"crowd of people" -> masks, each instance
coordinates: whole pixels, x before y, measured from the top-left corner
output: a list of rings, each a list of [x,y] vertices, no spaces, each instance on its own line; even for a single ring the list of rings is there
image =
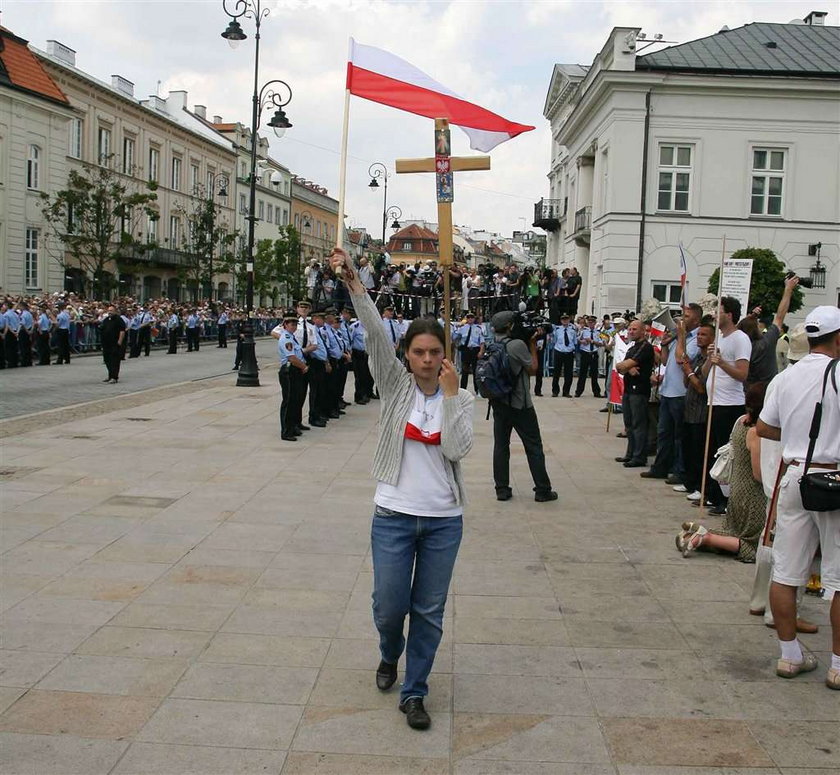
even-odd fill
[[[567,268],[560,271],[532,266],[521,268],[515,265],[500,267],[490,263],[472,269],[456,264],[449,268],[451,307],[458,315],[470,312],[488,318],[497,311],[517,309],[522,302],[528,311],[541,312],[556,325],[564,312],[574,317],[577,313],[582,280],[577,268]],[[443,305],[444,283],[443,269],[433,261],[409,263],[390,263],[384,258],[374,265],[366,258],[361,258],[359,264],[360,281],[380,310],[389,305],[409,320],[430,314],[439,317]],[[308,298],[318,307],[332,306],[339,310],[350,302],[347,287],[328,265],[313,260],[306,266],[305,277]]]
[[[202,342],[216,341],[219,347],[226,347],[229,339],[238,340],[239,330],[245,317],[244,310],[232,304],[207,300],[193,303],[179,302],[164,298],[140,301],[132,297],[119,297],[111,301],[86,300],[72,293],[41,296],[5,296],[0,304],[0,369],[41,365],[69,364],[72,355],[101,350],[104,358],[109,343],[102,333],[111,327],[104,326],[111,308],[123,321],[126,332],[121,342],[122,358],[148,356],[153,345],[167,346],[167,353],[177,353],[182,344],[188,352],[198,351]],[[259,307],[254,312],[253,322],[257,336],[267,334],[282,316],[282,310]]]

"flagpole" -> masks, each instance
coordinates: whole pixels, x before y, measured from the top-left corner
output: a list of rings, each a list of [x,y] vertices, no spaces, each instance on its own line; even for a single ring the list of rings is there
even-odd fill
[[[710,387],[708,393],[708,403],[707,422],[702,471],[700,508],[704,506],[705,502],[706,486],[712,417],[716,375],[716,366],[712,364]],[[719,270],[718,293],[716,315],[716,331],[714,347],[717,353],[720,336],[720,312],[722,296],[723,277],[726,246],[726,236],[723,234],[721,261]]]

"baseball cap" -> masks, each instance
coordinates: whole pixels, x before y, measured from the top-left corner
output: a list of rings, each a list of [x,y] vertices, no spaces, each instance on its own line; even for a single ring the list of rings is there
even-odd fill
[[[788,354],[789,361],[796,361],[800,360],[810,353],[804,324],[797,324],[788,334],[789,345]]]
[[[817,307],[811,312],[807,316],[805,320],[805,329],[806,333],[809,338],[814,338],[835,332],[840,330],[840,308],[834,306],[825,305]]]
[[[494,330],[502,330],[508,327],[512,323],[516,316],[516,313],[511,311],[501,311],[494,314],[491,320],[491,325]]]

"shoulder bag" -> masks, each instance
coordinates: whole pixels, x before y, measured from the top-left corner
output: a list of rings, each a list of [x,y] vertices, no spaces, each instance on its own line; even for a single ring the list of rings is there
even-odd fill
[[[810,441],[802,477],[799,481],[800,490],[803,506],[806,510],[815,512],[840,511],[840,472],[831,470],[808,473],[819,432],[829,373],[832,377],[832,386],[837,394],[836,367],[839,359],[833,359],[826,368],[824,375],[820,401],[816,404],[809,433]]]

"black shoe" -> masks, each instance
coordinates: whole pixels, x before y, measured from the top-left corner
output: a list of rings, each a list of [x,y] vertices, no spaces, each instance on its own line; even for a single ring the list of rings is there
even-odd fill
[[[355,400],[355,404],[360,405],[365,405],[369,403],[369,399],[365,398],[361,399],[357,399]]]
[[[631,458],[624,456],[620,456],[622,457],[615,457],[615,461],[617,462],[624,463],[628,462]]]
[[[540,392],[534,392],[534,396],[541,397],[543,397],[543,394]]]
[[[297,441],[297,436],[289,434],[285,435],[281,435],[281,440],[294,442]]]
[[[573,396],[576,398],[580,398],[582,394],[581,393],[577,393]]]
[[[339,400],[339,405],[341,409],[345,409],[351,404],[343,400]]]
[[[603,397],[601,393],[599,391],[598,393],[594,393],[594,397],[597,398],[601,398]]]
[[[609,408],[607,407],[605,407],[598,411],[601,413],[605,413],[609,412]]]
[[[634,460],[630,459],[622,465],[626,468],[644,467],[648,464],[643,460]]]
[[[372,400],[380,400],[380,397],[377,392],[376,394],[371,395],[370,398]]]
[[[307,431],[312,429],[308,426],[302,424],[296,427],[300,431]]]
[[[713,506],[707,509],[707,514],[714,516],[721,516],[726,514],[726,508],[722,506]]]
[[[428,729],[431,723],[430,717],[425,710],[422,697],[410,697],[405,702],[401,703],[399,707],[402,712],[406,714],[408,724],[411,728],[421,730]]]
[[[558,397],[559,394],[557,393],[552,393],[552,397]]]
[[[334,411],[329,413],[328,417],[332,419],[339,419],[341,415],[339,411]]]
[[[324,428],[326,427],[326,422],[325,422],[318,420],[310,420],[310,426]]]
[[[571,395],[567,393],[563,393],[562,396],[567,398],[571,397]]]
[[[397,678],[397,664],[390,664],[382,659],[376,671],[376,684],[378,689],[382,691],[386,691],[392,687]]]
[[[665,483],[669,485],[679,485],[684,483],[681,477],[671,474],[665,479]]]
[[[534,500],[537,502],[544,502],[553,501],[558,499],[558,495],[556,491],[551,490],[547,492],[539,492],[535,493]]]
[[[496,497],[498,501],[506,501],[512,499],[512,491],[510,487],[506,488],[496,488]]]
[[[111,381],[110,378],[107,378],[101,381],[104,383],[109,383]]]
[[[658,473],[651,469],[647,471],[640,473],[640,478],[661,479],[667,479],[667,474],[662,474]]]

